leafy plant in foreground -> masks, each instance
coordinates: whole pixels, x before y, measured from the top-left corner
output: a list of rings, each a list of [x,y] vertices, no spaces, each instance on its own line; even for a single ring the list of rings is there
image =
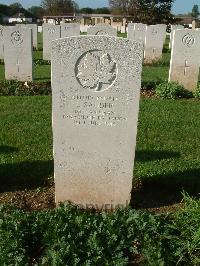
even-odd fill
[[[161,98],[170,99],[187,98],[189,98],[193,96],[192,93],[186,90],[185,90],[183,86],[175,82],[171,82],[165,81],[156,86],[155,91],[157,96]]]
[[[197,99],[200,99],[200,84],[199,84],[194,93],[194,97]]]

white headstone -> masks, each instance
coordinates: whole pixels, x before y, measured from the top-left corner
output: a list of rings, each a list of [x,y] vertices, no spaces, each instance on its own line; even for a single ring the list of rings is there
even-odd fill
[[[37,24],[16,24],[16,27],[22,28],[20,27],[28,28],[32,30],[32,36],[33,46],[36,50],[38,46],[37,41]]]
[[[121,33],[126,33],[126,27],[125,26],[121,26]]]
[[[42,26],[38,26],[38,32],[41,33],[42,33]]]
[[[134,38],[135,23],[128,23],[127,32],[127,38],[131,40],[135,39]]]
[[[4,51],[5,73],[5,78],[11,80],[28,81],[32,81],[33,79],[33,74],[32,51],[32,34],[31,29],[22,27],[5,27],[4,30]]]
[[[59,39],[61,36],[61,30],[60,25],[55,25],[47,23],[46,23],[44,24],[43,25],[43,59],[46,60],[51,60],[51,49],[52,45],[51,45],[53,40]]]
[[[170,37],[169,48],[171,49],[172,48],[173,38],[173,34],[174,30],[180,29],[184,29],[184,26],[180,25],[171,25],[171,30]]]
[[[147,26],[146,24],[138,23],[129,23],[128,26],[128,39],[137,41],[141,41],[144,45],[145,43],[145,38],[146,34]]]
[[[166,35],[166,25],[160,24],[156,24],[158,25],[151,25],[147,27],[145,39],[145,54],[144,52],[145,61],[146,63],[150,63],[154,61],[156,61],[162,58],[162,53],[164,41],[164,39]]]
[[[64,23],[62,24],[61,25],[61,38],[69,37],[74,36],[79,36],[80,34],[80,24],[76,23]]]
[[[173,81],[177,82],[182,85],[187,89],[193,91],[197,86],[198,78],[199,74],[200,58],[200,32],[193,30],[185,29],[183,30],[178,30],[174,31],[171,59],[169,77],[169,81]]]
[[[0,59],[3,59],[4,57],[4,45],[3,42],[4,44],[3,37],[3,30],[4,28],[1,24],[0,27]]]
[[[82,36],[57,40],[53,42],[52,57],[52,88],[53,110],[53,135],[56,202],[70,201],[87,208],[89,206],[99,209],[104,208],[113,209],[119,204],[129,203],[131,195],[138,117],[141,82],[142,60],[142,44],[125,39],[107,36]]]
[[[80,29],[81,33],[87,32],[86,27],[86,25],[80,25]]]
[[[32,29],[33,39],[33,46],[36,50],[38,47],[38,40],[37,36],[38,32],[38,28],[37,24],[26,24],[27,27],[31,29]]]
[[[115,29],[111,26],[107,24],[98,24],[94,26],[88,28],[87,34],[90,35],[104,35],[115,36],[116,38],[117,34],[117,30]]]

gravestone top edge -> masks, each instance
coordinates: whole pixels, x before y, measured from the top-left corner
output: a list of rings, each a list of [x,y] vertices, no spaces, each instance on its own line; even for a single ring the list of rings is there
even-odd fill
[[[143,49],[143,45],[141,41],[132,40],[121,37],[110,36],[104,35],[82,35],[78,36],[73,36],[62,38],[56,39],[52,41],[52,48],[53,50],[55,46],[59,44],[69,40],[70,39],[78,40],[79,39],[102,39],[112,39],[118,41],[123,41],[125,43],[129,43],[135,45],[139,46],[138,47],[138,49],[140,45],[142,50]]]

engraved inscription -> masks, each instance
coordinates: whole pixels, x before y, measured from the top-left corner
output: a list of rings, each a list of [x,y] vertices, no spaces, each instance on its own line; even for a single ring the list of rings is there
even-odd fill
[[[110,88],[114,83],[116,79],[117,75],[117,67],[116,62],[114,62],[109,54],[99,50],[92,50],[83,54],[78,60],[75,67],[75,73],[77,80],[82,87],[86,89],[90,89],[96,91],[103,91]]]
[[[102,30],[98,31],[95,35],[108,35],[108,33]]]
[[[54,34],[55,33],[55,29],[53,28],[48,28],[48,33],[50,34]]]
[[[152,33],[154,35],[158,34],[158,32],[155,28],[154,30],[153,28]]]
[[[102,96],[96,95],[98,96],[86,95],[75,95],[68,97],[62,89],[60,92],[61,97],[60,98],[60,107],[63,111],[62,119],[69,121],[74,122],[74,125],[100,126],[104,125],[110,127],[116,126],[127,121],[127,117],[121,112],[119,114],[116,110],[116,105],[118,101],[118,98],[113,96]],[[70,105],[72,110],[68,113],[65,112],[65,107],[69,106]],[[129,95],[126,95],[124,99],[125,101],[129,99]]]
[[[3,28],[0,28],[0,37],[3,37]]]
[[[182,40],[183,44],[189,47],[193,46],[195,42],[195,38],[190,34],[188,34],[184,36]]]
[[[11,42],[15,45],[19,45],[23,43],[23,38],[22,34],[18,31],[14,31],[11,35]]]

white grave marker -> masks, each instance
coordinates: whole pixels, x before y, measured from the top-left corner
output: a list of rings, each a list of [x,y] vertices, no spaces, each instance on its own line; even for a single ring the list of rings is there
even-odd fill
[[[141,43],[131,41],[126,39],[107,36],[83,36],[57,40],[53,42],[52,57],[52,83],[53,115],[53,135],[56,202],[69,201],[86,208],[91,207],[98,209],[114,209],[119,204],[125,205],[129,203],[131,195],[138,117],[141,82],[142,60],[143,48]]]
[[[166,35],[166,25],[160,24],[156,24],[158,25],[151,25],[147,27],[147,29],[145,39],[145,54],[144,52],[145,61],[146,63],[150,63],[154,61],[156,61],[162,58],[162,53],[164,41],[164,39]]]
[[[184,29],[184,26],[180,25],[171,25],[171,30],[170,37],[169,48],[171,49],[172,48],[173,38],[173,34],[175,30],[180,29]]]
[[[37,49],[38,46],[37,41],[37,24],[16,24],[16,27],[22,28],[20,27],[28,28],[32,30],[32,34],[33,48]]]
[[[43,25],[43,59],[46,60],[51,60],[51,50],[52,44],[51,46],[52,41],[60,38],[61,36],[61,30],[60,25],[55,25],[46,23],[44,24]]]
[[[37,39],[38,29],[37,24],[26,24],[27,27],[31,29],[32,29],[33,39],[33,46],[36,50],[38,47],[38,37]]]
[[[61,25],[61,38],[69,37],[74,36],[79,36],[80,34],[80,24],[76,23],[64,23],[62,24]]]
[[[4,53],[5,71],[5,75],[6,79],[11,80],[28,81],[32,81],[33,79],[33,71],[32,48],[32,34],[31,29],[22,27],[14,27],[10,26],[12,27],[5,27],[4,30]]]
[[[199,47],[200,41],[200,32],[193,30],[189,30],[183,29],[185,30],[178,30],[174,31],[171,59],[169,77],[169,81],[173,81],[177,82],[182,85],[187,89],[192,91],[196,88],[198,80],[200,61],[200,51]]]
[[[128,26],[128,39],[137,41],[141,41],[144,45],[145,43],[145,38],[147,29],[147,25],[146,24],[138,23],[129,23]]]
[[[94,26],[88,28],[87,33],[89,35],[104,35],[115,36],[116,38],[117,34],[117,30],[115,29],[111,26],[107,24],[98,24]]]

